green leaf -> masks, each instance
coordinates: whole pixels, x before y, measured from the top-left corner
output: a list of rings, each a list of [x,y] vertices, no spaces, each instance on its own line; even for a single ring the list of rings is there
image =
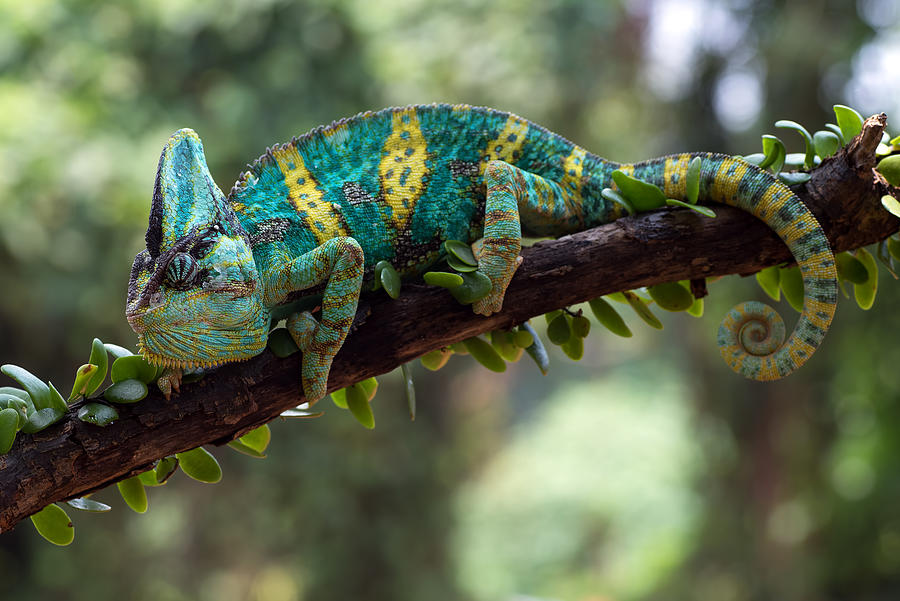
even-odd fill
[[[370,401],[375,397],[378,387],[378,382],[375,377],[371,377],[354,384],[357,386],[361,387],[366,394],[367,400]]]
[[[877,264],[872,254],[868,252],[865,248],[860,248],[856,250],[856,257],[865,267],[868,273],[868,280],[863,284],[854,284],[854,296],[859,307],[864,310],[868,310],[873,306],[877,290],[878,280],[878,275]]]
[[[27,393],[36,410],[44,409],[51,406],[51,395],[49,387],[43,382],[35,376],[20,366],[9,364],[0,367],[0,372],[17,381],[24,389]]]
[[[68,515],[62,508],[55,504],[51,504],[40,511],[30,516],[31,521],[39,534],[48,541],[59,546],[68,546],[74,539],[74,527]]]
[[[786,299],[791,306],[798,312],[802,311],[804,294],[802,276],[799,267],[793,266],[781,270],[779,283]]]
[[[523,348],[516,346],[514,342],[514,336],[512,332],[504,330],[496,330],[490,333],[491,344],[500,356],[506,361],[511,362],[515,362],[519,360],[523,352]]]
[[[118,345],[110,343],[104,343],[104,347],[105,347],[108,353],[114,360],[121,357],[130,356],[136,354],[128,349]]]
[[[401,278],[396,270],[390,262],[383,260],[376,263],[375,268],[376,276],[387,293],[393,299],[398,299],[401,288]]]
[[[142,381],[135,379],[126,379],[113,384],[104,391],[103,396],[107,401],[121,404],[138,402],[147,396],[148,392],[147,385]]]
[[[523,349],[527,348],[533,344],[534,344],[534,336],[527,330],[521,327],[514,332],[513,341],[515,345]]]
[[[900,262],[900,240],[892,236],[887,239],[887,248],[890,255],[896,261]]]
[[[840,278],[855,284],[863,284],[867,282],[869,277],[868,271],[865,265],[857,258],[847,252],[842,252],[835,255],[836,267]]]
[[[360,424],[369,429],[373,429],[375,426],[374,416],[366,393],[362,387],[355,384],[346,388],[347,394],[346,393],[347,407]]]
[[[454,256],[451,255],[447,257],[447,262],[449,266],[458,272],[473,272],[478,269],[477,265],[472,265],[464,262],[460,260]]]
[[[317,412],[313,412],[308,409],[308,403],[305,403],[297,407],[283,411],[280,415],[280,417],[285,418],[312,419],[320,417],[325,414],[323,411]]]
[[[260,453],[264,453],[271,439],[271,432],[269,426],[265,424],[245,434],[237,439],[243,444]]]
[[[526,353],[534,360],[543,375],[547,375],[549,368],[549,356],[542,342],[530,323],[526,322],[519,326],[532,336],[533,343],[529,346],[525,348]]]
[[[249,456],[260,459],[265,459],[266,455],[244,444],[238,440],[233,440],[227,443],[227,446],[236,451]]]
[[[65,414],[65,412],[53,407],[48,407],[31,412],[21,430],[26,433],[32,434],[42,430],[59,421]]]
[[[812,168],[814,164],[815,153],[814,142],[813,138],[805,127],[796,122],[789,120],[780,120],[775,122],[775,127],[781,128],[794,129],[803,137],[805,146],[805,153],[803,165],[808,169]]]
[[[488,295],[491,291],[492,285],[491,281],[485,274],[479,271],[460,274],[463,279],[463,284],[454,288],[450,289],[451,295],[460,303],[466,305],[470,304]]]
[[[119,492],[123,499],[130,508],[137,513],[145,513],[148,508],[148,501],[145,489],[143,484],[138,476],[134,476],[116,483]]]
[[[781,172],[786,156],[786,151],[783,143],[779,138],[767,134],[762,136],[762,145],[765,158],[759,167],[764,169],[769,168],[775,173]]]
[[[274,355],[280,358],[285,358],[299,351],[299,348],[287,329],[285,328],[276,328],[269,333],[267,345]]]
[[[77,416],[81,421],[99,426],[106,426],[114,422],[119,417],[117,410],[113,407],[104,403],[96,402],[89,402],[79,408]]]
[[[629,215],[636,215],[636,210],[632,202],[611,188],[604,188],[601,192],[601,197],[609,201],[620,205],[624,207]]]
[[[766,294],[775,301],[779,301],[781,297],[780,286],[780,275],[781,269],[777,266],[770,266],[756,273],[756,279],[759,285]]]
[[[421,356],[419,359],[423,366],[431,371],[437,371],[445,365],[453,353],[448,347],[443,347],[429,352]]]
[[[668,311],[676,312],[687,310],[694,303],[694,298],[689,290],[677,282],[667,282],[656,285],[647,288],[649,294],[659,307]]]
[[[88,382],[85,388],[85,395],[90,396],[100,388],[106,378],[108,367],[108,354],[105,346],[99,339],[95,338],[92,343],[89,363],[97,366],[98,368],[96,372]]]
[[[559,346],[565,354],[573,361],[578,361],[583,358],[584,350],[584,339],[577,336],[572,336],[563,344]]]
[[[655,329],[663,329],[663,325],[648,307],[648,303],[633,292],[624,290],[623,294],[626,301],[643,321]]]
[[[48,382],[50,393],[50,407],[55,409],[63,413],[67,412],[68,406],[65,400],[51,382]]]
[[[330,394],[330,396],[334,404],[339,408],[344,409],[348,409],[347,400],[347,389],[346,387],[335,391]]]
[[[71,393],[67,402],[71,402],[84,395],[89,381],[97,371],[97,366],[92,364],[84,364],[76,370],[76,374]]]
[[[111,511],[110,505],[86,498],[82,497],[80,498],[71,499],[66,502],[69,506],[79,510],[99,513]]]
[[[568,318],[564,313],[559,312],[549,321],[547,329],[547,336],[550,342],[556,345],[562,345],[570,339],[571,335],[571,331]]]
[[[629,200],[638,212],[651,210],[665,206],[666,197],[662,190],[656,185],[642,181],[631,176],[620,170],[616,170],[612,172],[612,178],[618,187],[621,194]]]
[[[4,393],[0,393],[0,409],[4,409],[8,408],[16,411],[18,415],[18,420],[17,429],[21,429],[25,425],[28,415],[34,411],[33,407],[29,410],[28,404],[19,397]]]
[[[17,432],[19,424],[19,414],[17,410],[12,408],[5,408],[0,411],[0,454],[6,454],[11,448],[14,442]]]
[[[766,155],[762,153],[754,153],[749,155],[745,155],[741,158],[745,161],[751,164],[758,166],[766,159]]]
[[[571,325],[571,330],[573,335],[580,338],[585,338],[590,334],[591,324],[590,320],[582,315],[577,315],[572,318]]]
[[[406,363],[401,365],[401,373],[404,380],[406,401],[411,421],[414,421],[416,416],[416,401],[414,384],[411,370],[408,363]]]
[[[666,204],[670,206],[676,206],[692,210],[706,217],[715,218],[716,216],[715,212],[711,209],[705,206],[687,203],[676,199],[666,199]]]
[[[610,303],[601,297],[590,300],[589,305],[594,315],[599,322],[610,331],[615,334],[622,337],[633,337],[632,333],[622,318]]]
[[[488,369],[495,372],[501,373],[506,371],[506,364],[497,352],[488,342],[478,336],[463,341],[464,346],[471,356]]]
[[[704,312],[704,300],[701,298],[696,298],[693,304],[687,309],[687,313],[693,316],[698,318],[703,316]]]
[[[785,184],[789,186],[794,186],[803,184],[809,181],[811,178],[810,174],[798,172],[781,172],[777,174],[777,178]]]
[[[833,108],[836,118],[837,124],[840,129],[843,140],[848,143],[861,132],[863,123],[863,117],[856,111],[848,106],[837,104]]]
[[[881,174],[892,186],[896,187],[900,186],[900,155],[890,155],[880,160],[876,168]]]
[[[699,192],[702,158],[696,155],[689,163],[686,174],[686,200],[691,205],[696,205],[699,197]]]
[[[844,145],[848,140],[843,139],[842,133],[840,128],[836,124],[830,123],[826,123],[824,127],[829,131],[833,133],[837,136],[839,143],[839,147]]]
[[[819,130],[813,136],[813,142],[816,148],[816,154],[823,158],[829,157],[838,151],[841,146],[841,139],[836,133],[829,131],[825,131]]]
[[[157,483],[161,485],[166,483],[166,482],[175,472],[179,466],[179,460],[174,456],[168,456],[159,460],[159,461],[154,469]]]
[[[463,284],[463,278],[459,275],[455,273],[443,272],[426,272],[423,276],[424,281],[429,285],[438,286],[450,289],[457,287]]]
[[[222,471],[215,457],[202,447],[200,447],[180,453],[176,453],[176,457],[183,472],[190,477],[201,482],[210,483],[215,483],[220,481],[222,477]]]
[[[110,378],[113,383],[117,383],[125,380],[136,379],[148,384],[152,382],[156,376],[156,366],[152,365],[139,355],[131,355],[124,357],[120,357],[113,362],[110,372]]]
[[[881,203],[883,207],[896,217],[900,217],[900,202],[892,196],[888,195],[883,195],[881,198]]]
[[[470,245],[457,240],[448,240],[444,242],[444,247],[450,257],[451,256],[468,265],[477,267],[478,262],[473,253]]]

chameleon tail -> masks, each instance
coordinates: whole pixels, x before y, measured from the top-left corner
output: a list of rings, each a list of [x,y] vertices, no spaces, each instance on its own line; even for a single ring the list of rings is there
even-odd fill
[[[775,311],[762,303],[748,302],[737,306],[728,313],[720,326],[718,340],[722,356],[733,370],[751,379],[765,381],[778,379],[788,375],[805,363],[822,341],[833,317],[836,305],[838,282],[834,258],[823,230],[813,214],[791,190],[769,173],[738,158],[718,154],[694,153],[666,157],[634,165],[634,177],[642,178],[642,170],[649,169],[647,181],[663,172],[662,182],[666,195],[673,198],[685,198],[685,177],[690,159],[701,156],[700,198],[741,208],[764,221],[786,243],[801,271],[804,291],[803,309],[795,328],[785,343],[785,324]]]

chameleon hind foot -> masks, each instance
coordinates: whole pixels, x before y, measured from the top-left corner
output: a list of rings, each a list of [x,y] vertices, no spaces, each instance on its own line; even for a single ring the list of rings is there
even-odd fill
[[[173,391],[177,393],[180,392],[180,386],[182,381],[183,373],[180,368],[166,367],[157,380],[157,385],[166,400],[171,400],[171,396]]]
[[[291,315],[287,321],[287,329],[302,352],[301,382],[305,397],[312,404],[326,395],[328,377],[333,359],[342,344],[324,343],[322,325],[308,311]]]

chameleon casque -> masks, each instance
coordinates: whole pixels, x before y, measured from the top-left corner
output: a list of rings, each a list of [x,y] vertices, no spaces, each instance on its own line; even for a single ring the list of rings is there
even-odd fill
[[[632,164],[610,162],[531,122],[507,112],[464,105],[418,105],[363,113],[317,129],[269,150],[247,168],[226,198],[210,176],[199,137],[187,128],[172,134],[160,156],[144,250],[136,256],[130,277],[126,315],[148,360],[168,367],[159,384],[166,396],[180,384],[181,370],[250,358],[264,349],[275,309],[293,301],[305,291],[323,295],[318,319],[308,311],[290,313],[286,326],[302,352],[302,387],[309,402],[325,395],[330,366],[352,326],[362,284],[373,277],[375,263],[388,260],[405,279],[417,276],[438,260],[445,240],[482,241],[478,267],[492,282],[491,292],[472,306],[477,314],[489,315],[501,309],[506,288],[519,264],[520,236],[561,236],[625,217],[626,209],[601,197],[604,187],[616,188],[610,175],[616,168],[661,188],[669,198],[684,199],[687,166],[693,157],[701,156],[700,199],[736,206],[763,220],[787,245],[801,269],[805,295],[802,315],[786,343],[784,323],[771,308],[752,301],[733,308],[720,327],[718,340],[724,360],[737,372],[755,380],[773,380],[789,374],[805,362],[820,343],[833,317],[837,295],[837,276],[832,251],[819,223],[802,201],[772,175],[740,159],[715,153],[678,154]]]

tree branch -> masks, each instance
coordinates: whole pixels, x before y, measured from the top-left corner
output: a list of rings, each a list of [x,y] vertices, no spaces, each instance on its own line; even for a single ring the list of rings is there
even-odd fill
[[[718,206],[716,219],[708,219],[686,210],[660,210],[635,216],[553,241],[544,241],[522,251],[524,260],[506,294],[503,311],[490,317],[475,316],[469,307],[458,305],[444,289],[406,283],[400,298],[392,301],[382,292],[363,297],[370,313],[364,323],[350,336],[334,362],[330,382],[331,390],[386,372],[433,349],[495,329],[509,327],[546,312],[606,294],[664,282],[730,274],[751,274],[764,267],[792,260],[787,248],[763,223],[737,209]],[[150,468],[156,459],[205,444],[222,444],[270,420],[302,401],[299,388],[300,357],[277,358],[267,351],[249,361],[222,367],[196,384],[188,385],[169,403],[155,391],[139,404],[118,406],[120,420],[104,428],[82,423],[71,412],[65,420],[32,436],[20,435],[10,453],[0,457],[0,532],[50,503],[80,496]],[[836,251],[850,250],[882,240],[897,230],[900,222],[881,208],[880,197],[892,190],[873,174],[875,151],[887,119],[883,114],[867,119],[862,134],[836,156],[825,160],[798,193],[818,217]]]

